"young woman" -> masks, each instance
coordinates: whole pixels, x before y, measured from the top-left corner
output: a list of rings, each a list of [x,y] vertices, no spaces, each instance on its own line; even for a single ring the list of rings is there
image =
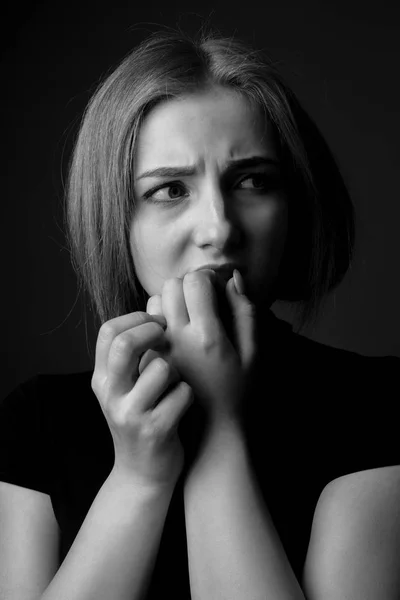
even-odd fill
[[[394,417],[398,394],[399,358],[372,358],[318,344],[298,334],[316,316],[324,296],[341,282],[350,264],[354,241],[354,210],[337,167],[320,133],[266,58],[237,41],[207,34],[194,41],[181,33],[158,33],[139,45],[97,89],[85,113],[72,157],[66,207],[67,225],[75,268],[90,295],[100,320],[93,371],[66,375],[41,374],[23,383],[1,404],[0,507],[0,588],[4,600],[127,600],[166,597],[199,600],[394,599],[400,596],[400,454]],[[270,308],[276,299],[297,303],[300,331],[275,317]]]

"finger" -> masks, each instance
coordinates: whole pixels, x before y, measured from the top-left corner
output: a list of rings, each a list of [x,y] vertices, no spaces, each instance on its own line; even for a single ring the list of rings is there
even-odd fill
[[[170,434],[175,433],[183,416],[194,401],[194,397],[192,389],[186,382],[180,381],[172,387],[160,401],[152,412],[158,428]]]
[[[147,366],[158,354],[157,350],[148,349],[142,356],[139,362],[138,369],[139,376],[142,373]]]
[[[161,295],[160,294],[156,294],[156,295],[150,297],[147,303],[147,308],[146,306],[147,313],[148,313],[154,316],[162,316],[164,319],[166,324],[166,320],[163,314],[162,305]]]
[[[237,350],[236,341],[234,331],[234,321],[231,303],[228,301],[226,289],[227,285],[226,281],[222,279],[218,279],[215,286],[217,301],[217,314],[220,319],[222,325],[226,335],[234,348]]]
[[[210,275],[210,279],[214,287],[217,308],[216,309],[216,315],[220,320],[230,341],[234,344],[232,329],[232,311],[226,295],[226,288],[227,282],[218,272],[208,269],[204,269],[203,271]]]
[[[134,412],[141,413],[153,409],[158,403],[163,393],[172,385],[176,384],[178,380],[176,376],[176,371],[170,367],[169,363],[162,358],[158,356],[147,365],[147,366],[137,380],[127,399],[128,402],[133,403]]]
[[[178,376],[178,372],[174,365],[171,357],[169,353],[168,355],[169,346],[167,341],[166,343],[152,349],[147,350],[143,355],[140,360],[138,368],[138,373],[141,374],[150,362],[155,358],[159,356],[168,362],[170,366],[176,373]]]
[[[216,294],[212,280],[213,276],[209,270],[201,270],[189,273],[184,277],[183,284],[183,289],[188,313],[191,324],[197,329],[203,331],[208,331],[219,326]]]
[[[104,381],[107,376],[107,367],[110,348],[113,341],[116,337],[124,331],[138,326],[145,323],[152,322],[159,322],[163,327],[163,321],[157,316],[150,315],[143,311],[137,311],[109,320],[100,327],[96,343],[95,358],[95,365],[94,376],[100,381]]]
[[[185,299],[183,291],[183,284],[182,279],[177,278],[173,278],[166,281],[163,286],[161,299],[162,301],[162,311],[166,319],[168,327],[172,331],[178,328],[182,328],[189,323],[189,316],[187,311]]]
[[[226,294],[232,310],[233,318],[233,326],[236,343],[242,364],[245,368],[249,366],[253,360],[256,352],[255,339],[256,330],[255,307],[244,294],[237,293],[233,277],[228,282],[226,289]]]
[[[149,349],[159,347],[165,334],[161,326],[154,322],[147,322],[143,324],[125,331],[118,335],[111,344],[107,364],[107,384],[108,394],[110,397],[123,395],[130,392],[138,377],[138,366],[140,354]]]

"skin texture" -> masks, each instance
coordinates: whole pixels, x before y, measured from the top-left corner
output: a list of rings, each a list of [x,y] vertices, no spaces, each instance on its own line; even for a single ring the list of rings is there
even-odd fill
[[[211,90],[164,102],[153,109],[146,118],[139,133],[134,168],[136,209],[130,234],[131,249],[137,275],[142,286],[150,296],[160,294],[165,280],[176,277],[181,278],[190,270],[208,263],[236,262],[240,264],[247,296],[256,305],[262,304],[265,310],[274,301],[272,289],[280,264],[287,234],[287,204],[283,189],[269,189],[261,193],[259,179],[255,181],[249,178],[240,184],[246,175],[267,174],[272,182],[280,174],[276,166],[253,167],[237,171],[225,177],[224,168],[227,161],[257,156],[265,156],[278,160],[271,125],[252,108],[245,99],[232,90],[214,87]],[[188,177],[153,177],[138,179],[145,171],[164,166],[185,166],[196,165],[196,174]],[[171,203],[155,204],[143,200],[143,194],[152,187],[178,180],[180,185],[158,191],[153,198]]]

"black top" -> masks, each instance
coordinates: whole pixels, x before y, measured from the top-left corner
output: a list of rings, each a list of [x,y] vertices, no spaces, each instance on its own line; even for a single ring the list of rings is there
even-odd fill
[[[296,575],[300,578],[308,543],[315,506],[324,487],[332,480],[349,473],[372,468],[400,464],[399,430],[396,407],[399,397],[400,358],[394,357],[368,357],[323,345],[293,333],[291,325],[272,316],[273,354],[261,357],[262,365],[246,404],[244,419],[247,443],[255,476]],[[60,561],[65,557],[97,493],[113,466],[114,455],[111,435],[97,399],[91,388],[92,371],[71,374],[39,374],[24,382],[0,402],[0,480],[49,494],[61,532]],[[183,475],[174,490],[165,525],[148,600],[162,596],[190,600],[183,498]],[[196,406],[192,405],[180,424],[179,431],[186,450],[197,422]]]

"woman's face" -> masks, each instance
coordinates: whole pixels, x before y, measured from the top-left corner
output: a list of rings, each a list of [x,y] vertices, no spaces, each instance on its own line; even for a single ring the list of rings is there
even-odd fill
[[[242,97],[232,90],[221,88],[214,88],[208,91],[166,101],[156,106],[145,118],[138,135],[134,167],[135,214],[131,224],[130,245],[137,276],[142,286],[149,295],[161,294],[164,281],[174,277],[182,278],[188,272],[210,264],[235,263],[242,273],[248,298],[258,306],[269,307],[275,299],[272,287],[277,276],[287,235],[287,204],[271,125]]]

